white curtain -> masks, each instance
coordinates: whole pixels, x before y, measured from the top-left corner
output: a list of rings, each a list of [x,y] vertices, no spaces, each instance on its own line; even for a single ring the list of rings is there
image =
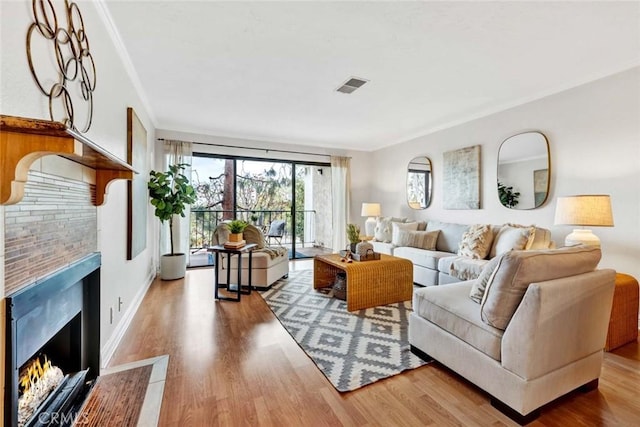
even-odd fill
[[[168,171],[170,165],[183,163],[188,165],[183,171],[184,175],[191,180],[192,146],[190,142],[177,141],[173,140],[165,140],[163,147],[163,157],[162,171]],[[179,215],[174,215],[173,222],[174,244],[174,251],[177,253],[182,253],[186,254],[187,265],[189,265],[190,231],[190,205],[185,208],[185,217],[183,218]],[[169,225],[166,223],[162,225],[160,232],[160,255],[165,254],[170,252],[170,246]]]
[[[344,249],[347,244],[347,238],[346,231],[348,219],[350,215],[349,209],[350,203],[350,193],[349,189],[350,181],[350,158],[344,157],[331,156],[332,197],[333,201],[332,207],[333,227],[333,232],[332,247],[335,252]]]

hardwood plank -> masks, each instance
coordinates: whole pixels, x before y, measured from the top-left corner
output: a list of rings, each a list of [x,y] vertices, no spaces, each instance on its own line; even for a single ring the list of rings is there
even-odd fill
[[[186,279],[170,282],[154,281],[113,358],[111,366],[165,354],[170,355],[159,425],[163,426],[326,425],[366,426],[370,425],[479,426],[512,426],[516,425],[492,406],[486,393],[436,362],[348,393],[338,393],[276,319],[260,295],[243,296],[240,303],[213,301],[213,269],[188,270]],[[640,401],[637,396],[640,379],[640,349],[637,341],[605,354],[599,389],[586,393],[574,392],[543,408],[540,418],[529,426],[633,426],[640,418]],[[313,265],[308,261],[291,262],[291,269],[310,269]]]

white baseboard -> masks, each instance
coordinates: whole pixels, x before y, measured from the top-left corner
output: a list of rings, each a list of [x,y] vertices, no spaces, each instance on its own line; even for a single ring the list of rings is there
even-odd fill
[[[124,313],[121,322],[119,322],[110,338],[109,339],[101,350],[100,359],[101,370],[107,367],[127,329],[144,298],[150,286],[153,282],[155,278],[155,272],[152,270],[147,278],[146,285],[141,288],[132,301],[128,308]]]

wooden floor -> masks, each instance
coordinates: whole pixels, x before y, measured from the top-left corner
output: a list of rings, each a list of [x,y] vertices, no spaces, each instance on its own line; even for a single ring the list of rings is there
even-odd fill
[[[159,425],[164,426],[325,426],[510,426],[515,424],[490,405],[488,396],[479,389],[436,362],[345,394],[338,393],[284,329],[258,294],[243,297],[241,303],[213,301],[212,269],[189,270],[185,279],[165,282],[157,280],[153,283],[111,362],[116,365],[165,354],[170,355]],[[606,355],[598,390],[587,393],[574,392],[545,407],[540,417],[529,426],[640,426],[640,347],[636,341]],[[291,269],[311,269],[311,261],[291,262]]]

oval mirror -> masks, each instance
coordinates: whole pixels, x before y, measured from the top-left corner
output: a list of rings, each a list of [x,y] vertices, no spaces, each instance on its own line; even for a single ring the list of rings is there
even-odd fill
[[[497,184],[499,199],[502,205],[511,209],[532,209],[542,206],[547,198],[549,187],[550,167],[549,148],[547,138],[541,132],[526,132],[509,137],[500,146],[498,157]]]
[[[409,206],[413,209],[425,209],[429,206],[431,198],[432,181],[431,176],[431,162],[429,158],[422,156],[413,159],[409,162],[407,174],[407,201]]]

